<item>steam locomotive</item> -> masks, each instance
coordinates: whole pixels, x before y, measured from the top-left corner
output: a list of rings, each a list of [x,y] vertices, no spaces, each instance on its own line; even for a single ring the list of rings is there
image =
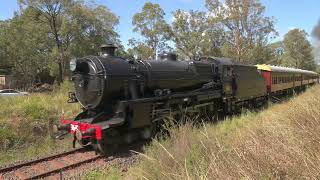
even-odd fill
[[[156,130],[157,125],[169,116],[178,117],[185,113],[194,114],[207,114],[212,117],[216,112],[231,113],[247,105],[259,106],[267,101],[270,96],[285,94],[302,89],[309,85],[319,82],[319,75],[311,71],[265,65],[245,65],[236,63],[229,59],[213,57],[203,57],[198,60],[190,61],[180,61],[175,54],[171,53],[162,54],[159,60],[151,60],[147,61],[127,59],[115,56],[115,47],[111,45],[102,47],[102,53],[98,56],[90,56],[71,60],[70,65],[75,92],[69,93],[69,103],[79,102],[84,110],[73,119],[62,119],[62,124],[57,128],[60,132],[73,134],[74,138],[73,145],[77,142],[84,146],[91,146],[98,152],[104,154],[116,148],[118,144],[129,143],[137,139],[150,139]]]

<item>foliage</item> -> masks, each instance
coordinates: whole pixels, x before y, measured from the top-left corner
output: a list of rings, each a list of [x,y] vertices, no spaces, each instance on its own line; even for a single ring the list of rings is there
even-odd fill
[[[9,32],[7,31],[9,24],[9,22],[7,21],[1,21],[0,19],[0,73],[1,75],[5,74],[9,74],[10,72],[11,66],[9,62],[8,61],[8,55],[7,50],[8,52],[8,46],[7,41],[6,39],[9,34]]]
[[[294,98],[285,103],[274,105],[264,111],[257,113],[248,112],[236,117],[219,122],[215,124],[205,124],[201,127],[197,128],[189,124],[179,126],[171,130],[170,138],[163,140],[154,140],[151,144],[141,156],[141,161],[130,169],[128,176],[131,179],[281,179],[285,178],[290,179],[294,179],[303,177],[309,179],[318,178],[320,170],[319,168],[320,158],[319,153],[320,147],[319,143],[320,138],[319,131],[320,127],[319,123],[320,112],[318,107],[320,106],[319,85],[317,85],[300,96]]]
[[[222,45],[223,39],[223,30],[218,23],[214,24],[210,21],[209,23],[208,14],[204,12],[191,10],[187,12],[180,10],[176,10],[173,14],[174,19],[171,26],[172,32],[172,40],[175,44],[178,55],[184,59],[194,60],[202,56],[221,56],[220,49]]]
[[[283,60],[283,64],[289,66],[302,69],[315,70],[315,63],[312,51],[312,47],[310,43],[307,39],[307,33],[303,30],[297,29],[293,29],[288,32],[284,37],[284,51],[285,49]]]
[[[115,31],[115,27],[119,22],[118,17],[111,12],[107,7],[84,1],[66,0],[56,0],[52,1],[40,0],[18,0],[20,9],[11,20],[5,22],[1,22],[0,29],[0,33],[5,35],[0,37],[0,47],[4,46],[0,53],[1,58],[5,53],[4,62],[13,65],[16,78],[23,82],[34,83],[36,74],[40,72],[44,69],[50,69],[52,75],[58,77],[58,82],[62,82],[62,80],[68,73],[68,59],[91,54],[97,54],[100,45],[109,42],[113,42],[121,47],[118,34]]]
[[[30,21],[29,17],[32,12],[28,8],[23,16],[16,16],[10,21],[8,21],[8,26],[4,30],[6,33],[5,38],[2,42],[6,43],[5,51],[7,55],[6,60],[8,64],[13,65],[13,75],[19,80],[18,83],[21,84],[30,84],[34,83],[37,72],[40,72],[49,66],[49,62],[47,58],[49,54],[46,48],[51,45],[47,41],[46,30]]]
[[[278,64],[310,69],[316,69],[308,54],[309,48],[303,49],[302,43],[288,45],[292,39],[285,42],[270,43],[271,39],[277,35],[274,25],[275,21],[273,17],[265,16],[265,8],[259,0],[206,0],[206,11],[184,11],[179,9],[172,12],[173,20],[169,25],[165,20],[165,13],[159,4],[149,2],[145,3],[140,12],[136,13],[132,18],[133,30],[141,35],[141,38],[133,38],[129,40],[129,48],[125,52],[115,28],[120,19],[106,7],[95,3],[95,1],[57,0],[50,1],[44,0],[18,0],[20,10],[16,12],[13,18],[5,21],[0,21],[0,73],[10,73],[10,68],[21,86],[33,84],[37,81],[37,74],[49,71],[60,83],[64,77],[69,75],[68,65],[68,59],[95,54],[99,51],[99,45],[113,41],[119,48],[116,54],[126,58],[156,59],[157,54],[166,51],[175,51],[184,60],[191,60],[203,56],[223,56],[233,58],[241,62],[253,64],[259,63]],[[318,37],[318,24],[313,31],[313,36]],[[306,64],[301,64],[298,59],[306,58]],[[298,33],[301,39],[305,39],[303,33]],[[307,40],[303,40],[304,46],[309,46]],[[300,55],[296,55],[301,48],[304,52]],[[317,49],[314,53],[317,57]]]
[[[140,42],[134,39],[130,39],[128,45],[132,47],[127,50],[129,54],[133,57],[137,59],[144,59],[142,60],[151,59],[154,55],[154,50],[150,47],[145,44],[146,43]]]
[[[257,46],[260,46],[268,41],[270,36],[277,34],[274,25],[274,21],[272,18],[264,16],[265,8],[258,0],[227,0],[223,2],[219,0],[206,0],[206,6],[210,13],[210,17],[215,21],[222,23],[225,30],[226,35],[224,48],[223,55],[227,57],[231,57],[241,62],[248,63],[252,62],[253,59],[251,50],[258,50]]]
[[[134,32],[140,33],[144,38],[143,42],[136,43],[136,40],[131,40],[130,45],[134,46],[132,50],[136,53],[143,52],[147,48],[147,55],[149,55],[150,48],[152,51],[152,55],[146,58],[149,59],[156,59],[156,54],[168,48],[166,42],[169,38],[170,28],[164,19],[165,14],[163,10],[159,4],[154,4],[150,2],[146,2],[140,12],[136,13],[133,17],[132,23],[134,27]],[[142,56],[146,56],[144,53]]]
[[[265,62],[268,64],[279,65],[283,64],[282,63],[282,60],[285,49],[284,51],[284,45],[282,41],[278,41],[273,43],[272,43],[268,46],[271,48],[272,54],[272,58]]]

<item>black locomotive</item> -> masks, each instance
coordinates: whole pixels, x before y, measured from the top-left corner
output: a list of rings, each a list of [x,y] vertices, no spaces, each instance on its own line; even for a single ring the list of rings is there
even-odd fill
[[[268,79],[264,75],[267,69],[255,66],[238,64],[226,58],[204,57],[194,61],[180,61],[175,54],[171,53],[162,54],[159,60],[143,61],[119,58],[114,55],[115,46],[103,46],[101,56],[90,56],[70,61],[70,68],[73,74],[72,78],[75,88],[75,92],[69,94],[69,102],[79,102],[83,108],[83,112],[71,120],[62,119],[63,125],[59,126],[59,130],[74,134],[74,144],[77,140],[82,146],[91,145],[97,152],[104,153],[124,142],[129,143],[138,138],[149,139],[153,134],[158,124],[168,116],[178,117],[185,113],[192,114],[209,114],[209,117],[218,112],[231,113],[248,104],[253,105],[259,105],[265,102],[272,92],[268,88]],[[314,84],[320,77],[315,73],[309,71],[305,71],[313,81],[304,85]],[[287,90],[288,88],[278,90],[280,91]]]

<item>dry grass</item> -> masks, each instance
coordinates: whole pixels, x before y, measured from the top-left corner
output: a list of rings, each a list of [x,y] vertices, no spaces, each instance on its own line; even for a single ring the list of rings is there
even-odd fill
[[[311,178],[315,179],[320,178],[320,98],[320,86],[318,85],[311,88],[301,95],[291,99],[286,103],[274,105],[267,109],[259,113],[246,112],[239,117],[228,119],[217,124],[205,124],[200,128],[195,128],[189,124],[183,125],[177,128],[172,129],[171,139],[154,141],[146,150],[145,154],[141,156],[141,160],[137,165],[130,169],[128,177],[136,179],[238,179],[242,178],[247,179],[252,179]]]

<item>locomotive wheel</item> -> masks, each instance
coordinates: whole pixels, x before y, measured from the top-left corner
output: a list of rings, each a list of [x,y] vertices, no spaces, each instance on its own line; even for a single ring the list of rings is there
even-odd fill
[[[103,136],[103,141],[98,145],[101,147],[99,147],[101,154],[108,156],[109,156],[115,153],[118,149],[119,145],[121,142],[121,135],[120,135],[118,130],[114,129],[109,129],[109,131],[105,132]]]
[[[116,144],[109,144],[102,142],[98,144],[95,144],[96,148],[95,146],[96,151],[97,149],[99,153],[104,156],[110,156],[112,155],[118,150],[119,144],[115,143]]]

